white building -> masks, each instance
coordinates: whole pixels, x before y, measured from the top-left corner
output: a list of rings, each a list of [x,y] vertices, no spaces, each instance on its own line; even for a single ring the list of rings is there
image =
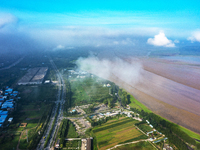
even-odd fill
[[[8,119],[8,122],[12,122],[13,118],[12,117]]]

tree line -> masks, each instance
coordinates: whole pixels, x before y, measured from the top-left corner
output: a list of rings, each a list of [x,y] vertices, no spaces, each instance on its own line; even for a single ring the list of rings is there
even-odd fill
[[[67,119],[66,119],[62,120],[62,122],[60,128],[58,132],[58,136],[60,139],[60,145],[62,148],[65,143],[65,138],[67,135],[68,130],[69,126],[69,120]]]
[[[168,121],[167,121],[159,116],[153,113],[148,113],[142,110],[141,111],[135,108],[131,108],[132,111],[136,112],[142,116],[143,118],[143,120],[148,120],[153,126],[156,129],[160,132],[166,135],[166,137],[168,137],[169,142],[173,144],[179,149],[183,150],[187,150],[188,148],[185,142],[190,143],[188,144],[196,145],[196,141],[183,131],[179,129],[178,125],[175,124]]]
[[[122,89],[119,89],[118,94],[120,96],[121,100],[122,107],[123,105],[124,107],[128,104],[130,104],[130,96],[127,92]]]

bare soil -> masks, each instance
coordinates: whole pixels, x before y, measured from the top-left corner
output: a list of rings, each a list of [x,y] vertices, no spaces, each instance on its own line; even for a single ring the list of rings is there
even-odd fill
[[[21,123],[19,127],[26,127],[27,125],[27,123]]]

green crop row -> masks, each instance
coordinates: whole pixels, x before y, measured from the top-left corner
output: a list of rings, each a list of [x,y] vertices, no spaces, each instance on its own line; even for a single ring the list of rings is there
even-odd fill
[[[126,123],[134,121],[131,119],[130,120],[122,121],[124,122],[117,123],[107,126],[100,128],[96,128],[98,129],[93,130],[94,133],[105,130],[118,126],[122,125]]]

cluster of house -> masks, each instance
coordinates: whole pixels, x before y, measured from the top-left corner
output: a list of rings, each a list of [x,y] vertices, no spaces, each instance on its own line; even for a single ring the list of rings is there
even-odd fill
[[[152,137],[151,136],[150,141],[153,141],[153,143],[157,143],[161,141],[164,141],[168,139],[167,137],[163,138],[159,138],[160,139],[156,140],[157,138],[156,137]],[[153,133],[156,132],[161,135],[164,136],[166,135],[164,135],[160,132],[155,129],[153,129],[153,130],[146,133],[147,137],[148,136]],[[153,127],[148,120],[146,120],[147,123],[152,129]]]
[[[73,74],[74,76],[75,74],[76,78],[85,78],[88,73],[85,71],[78,71],[72,70],[68,70],[69,74],[70,72],[69,78],[71,78]]]
[[[113,112],[99,113],[95,115],[90,116],[91,119],[95,119],[99,120],[101,118],[108,117],[112,117],[118,115],[116,114],[120,114],[120,111],[113,111]]]
[[[14,103],[15,105],[15,99],[17,98],[18,92],[19,91],[13,91],[13,89],[8,87],[5,87],[7,88],[3,91],[4,90],[0,90],[0,127],[2,127],[2,126],[7,119],[8,117],[9,112],[14,110],[15,106]],[[10,118],[9,117],[8,122],[12,122],[13,118]]]
[[[95,115],[90,116],[90,118],[99,120],[97,119],[107,117],[112,117],[118,115],[118,114],[122,115],[126,115],[127,117],[131,117],[133,116],[131,115],[135,113],[131,111],[125,111],[117,110],[119,111],[115,111],[103,113],[99,113],[96,115]],[[139,121],[142,121],[142,119],[138,117],[134,117],[132,118],[138,120],[139,118]],[[137,114],[135,115],[139,116],[139,114]]]

